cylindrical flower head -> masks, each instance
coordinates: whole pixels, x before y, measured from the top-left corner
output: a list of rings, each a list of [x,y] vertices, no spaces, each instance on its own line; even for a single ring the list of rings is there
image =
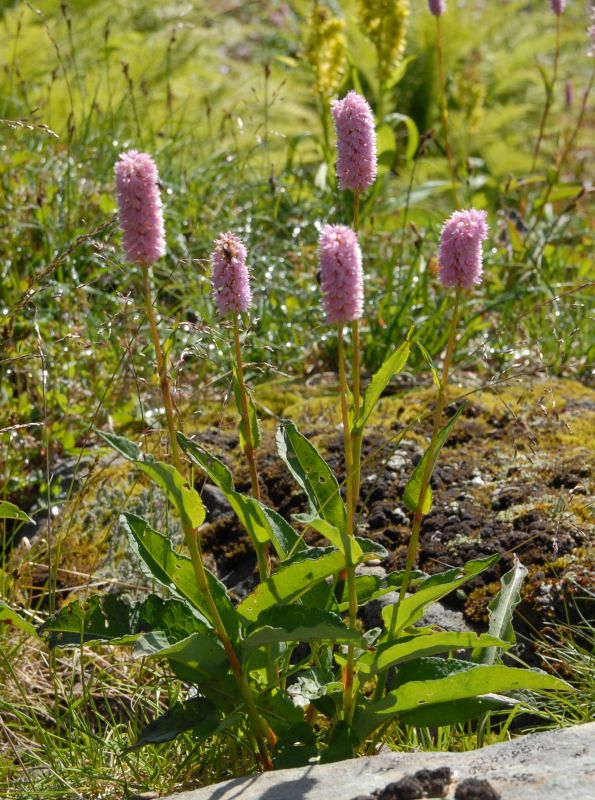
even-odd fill
[[[127,259],[131,262],[148,265],[159,259],[165,252],[165,235],[162,204],[159,189],[159,178],[157,168],[153,159],[150,155],[132,150],[121,154],[115,166],[116,184],[120,223],[123,234],[123,246]]]
[[[446,8],[446,0],[428,0],[429,4],[429,9],[431,13],[435,16],[441,16],[445,12]]]
[[[566,4],[566,0],[550,0],[553,13],[559,16],[564,12]]]
[[[444,224],[442,228],[439,252],[439,279],[444,286],[458,286],[464,288],[468,288],[475,284],[481,283],[483,273],[482,260],[482,242],[487,238],[488,228],[486,220],[487,214],[482,210],[471,209],[454,212]]]
[[[363,311],[363,281],[361,252],[356,233],[350,228],[343,225],[328,225],[323,228],[319,243],[321,289],[323,294],[323,303],[328,324],[342,324],[361,318]]]
[[[588,29],[587,34],[590,41],[590,45],[587,54],[590,57],[595,58],[595,6],[591,13],[591,17],[590,19],[592,23]]]
[[[359,193],[369,187],[374,182],[377,172],[376,137],[373,114],[365,98],[352,90],[341,100],[333,101],[331,108],[334,119],[337,139],[337,159],[336,168],[340,188]]]
[[[247,250],[240,238],[231,232],[227,232],[219,235],[215,242],[215,248],[211,257],[213,269],[213,299],[219,313],[223,315],[232,312],[244,312],[250,308],[252,301],[249,272],[246,264]]]

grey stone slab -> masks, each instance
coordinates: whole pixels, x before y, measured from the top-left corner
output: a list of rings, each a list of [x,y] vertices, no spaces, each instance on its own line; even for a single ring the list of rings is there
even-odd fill
[[[464,753],[384,753],[378,756],[255,775],[228,781],[209,787],[172,795],[165,800],[334,800],[352,800],[359,795],[368,795],[423,768],[450,767],[454,775],[447,798],[455,798],[456,786],[468,778],[487,780],[503,800],[595,800],[595,723],[520,737],[511,741]]]

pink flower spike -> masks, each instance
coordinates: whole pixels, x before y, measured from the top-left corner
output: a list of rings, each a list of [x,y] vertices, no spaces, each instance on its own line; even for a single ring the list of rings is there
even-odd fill
[[[323,228],[319,243],[321,289],[323,294],[323,303],[328,324],[343,324],[360,318],[363,313],[363,277],[361,252],[356,233],[349,227],[342,225],[328,225]]]
[[[337,157],[336,170],[339,181],[339,187],[358,193],[371,186],[377,174],[376,136],[373,115],[367,100],[352,89],[342,100],[333,101],[331,109],[334,120],[337,139]]]
[[[456,286],[464,288],[468,288],[475,284],[481,283],[483,273],[482,260],[482,243],[488,236],[487,213],[482,210],[470,209],[454,212],[444,224],[442,228],[439,252],[439,279],[444,286]]]
[[[120,225],[123,232],[123,246],[127,259],[132,262],[147,265],[152,264],[165,254],[165,235],[162,204],[159,189],[159,178],[157,168],[153,159],[150,155],[131,150],[121,154],[115,166],[116,186],[119,211]]]
[[[566,0],[550,0],[553,13],[559,16],[564,12],[566,4]]]
[[[223,315],[232,312],[246,312],[252,304],[252,297],[249,272],[246,264],[247,250],[240,238],[231,232],[227,232],[219,235],[215,242],[215,248],[211,257],[213,269],[213,299],[219,313]]]
[[[442,15],[446,9],[446,0],[428,0],[429,4],[429,9],[432,15],[437,17]]]

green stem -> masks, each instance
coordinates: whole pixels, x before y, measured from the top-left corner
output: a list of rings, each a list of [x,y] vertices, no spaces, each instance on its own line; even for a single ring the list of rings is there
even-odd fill
[[[245,430],[245,442],[244,451],[248,462],[250,474],[252,495],[257,501],[261,499],[256,460],[254,449],[251,438],[250,416],[248,394],[245,382],[239,328],[239,315],[234,315],[233,323],[235,354],[241,405],[241,413]],[[271,570],[268,543],[264,543],[261,547],[257,548],[257,556],[261,582],[270,577]]]
[[[441,383],[439,388],[437,405],[433,417],[433,432],[428,452],[428,456],[421,484],[419,497],[414,517],[411,536],[409,544],[405,571],[399,593],[399,603],[403,600],[408,587],[413,564],[417,554],[419,535],[423,513],[423,504],[432,473],[434,456],[438,434],[441,426],[441,421],[445,400],[445,394],[452,357],[456,341],[456,329],[458,320],[461,289],[457,287],[456,293]],[[379,674],[372,701],[376,702],[382,698],[386,684],[387,672]],[[388,634],[389,639],[395,635],[396,613],[392,618]]]
[[[409,544],[405,572],[399,594],[399,603],[403,599],[407,590],[413,565],[417,554],[420,528],[424,514],[423,509],[426,494],[433,470],[438,436],[441,429],[442,416],[445,403],[449,372],[456,341],[456,332],[459,315],[459,307],[461,288],[457,287],[454,304],[449,335],[442,376],[438,392],[438,397],[433,419],[433,430],[421,483],[419,496],[413,520],[412,533]],[[394,631],[394,625],[391,625],[391,635]],[[395,615],[392,620],[397,620]]]
[[[553,102],[555,84],[557,79],[560,44],[560,25],[561,15],[556,15],[555,50],[552,77],[551,83],[546,88],[546,98],[540,122],[538,137],[535,146],[533,156],[531,171],[534,171],[536,164],[545,130],[546,121]]]
[[[352,345],[353,355],[352,370],[353,388],[354,420],[358,419],[360,413],[361,401],[360,366],[360,337],[359,320],[352,320]],[[352,446],[353,484],[352,489],[353,511],[353,518],[355,522],[360,488],[361,474],[361,455],[362,435],[352,434]],[[354,229],[357,236],[359,233],[359,220],[360,192],[354,192]]]
[[[245,431],[245,444],[244,451],[248,461],[250,471],[252,495],[259,502],[261,498],[255,453],[251,439],[250,414],[247,388],[245,383],[239,327],[239,314],[235,314],[233,319],[235,354],[242,411],[242,415]],[[259,573],[261,582],[265,581],[271,576],[271,564],[269,542],[261,543],[255,541],[255,549]],[[278,681],[273,654],[272,644],[266,645],[267,660],[267,677],[269,685],[275,685]]]
[[[268,751],[266,741],[273,747],[275,740],[275,736],[266,723],[259,717],[246,676],[243,674],[240,662],[227,632],[209,588],[207,576],[204,568],[198,532],[187,523],[183,523],[183,531],[186,545],[189,551],[198,587],[205,599],[217,635],[223,646],[246,707],[247,712],[257,743],[264,769],[272,769],[272,763]],[[166,415],[172,460],[179,473],[183,474],[179,448],[176,436],[173,406],[166,363],[161,346],[150,290],[149,267],[143,263],[143,290],[146,313],[149,323],[152,342],[154,347],[160,384]]]
[[[353,461],[348,407],[348,390],[346,377],[345,358],[343,339],[343,326],[340,324],[338,331],[338,359],[341,405],[344,439],[347,499],[346,497],[347,518],[346,531],[348,537],[354,537]],[[353,717],[354,705],[353,685],[354,667],[354,646],[349,643],[347,662],[344,674],[344,688],[343,703],[344,719],[350,724]],[[351,547],[346,554],[347,563],[346,568],[346,573],[349,601],[349,627],[355,630],[357,613],[357,595],[355,581],[355,567],[351,555]]]
[[[445,90],[445,76],[443,52],[443,45],[440,16],[436,16],[437,52],[439,91],[440,110],[445,149],[450,177],[453,196],[455,207],[459,209],[456,174],[453,161],[449,138],[448,125],[448,115]]]

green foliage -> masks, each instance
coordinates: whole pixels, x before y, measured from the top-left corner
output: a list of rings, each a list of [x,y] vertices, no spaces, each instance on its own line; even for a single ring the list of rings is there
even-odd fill
[[[31,703],[28,685],[0,703],[6,753],[18,743],[27,786],[0,746],[2,796],[81,794],[91,796],[154,789],[166,795],[187,777],[188,764],[202,764],[199,781],[235,775],[239,763],[255,767],[248,710],[216,620],[221,619],[259,712],[280,738],[272,756],[277,767],[344,758],[385,731],[387,721],[416,748],[416,730],[453,727],[517,704],[521,691],[566,692],[569,686],[553,676],[498,664],[502,652],[514,642],[512,618],[524,574],[520,564],[502,578],[502,590],[490,606],[489,633],[480,635],[416,628],[429,604],[453,592],[493,564],[493,558],[429,577],[413,571],[409,597],[383,611],[383,629],[361,633],[340,617],[350,609],[344,568],[387,553],[379,545],[346,534],[346,511],[337,479],[317,448],[288,420],[279,425],[277,448],[311,507],[298,521],[320,533],[331,547],[313,549],[279,512],[236,490],[231,470],[199,444],[179,434],[182,451],[224,494],[256,548],[272,543],[272,574],[237,606],[214,574],[204,571],[209,602],[190,557],[142,517],[124,513],[131,553],[164,594],[133,604],[114,593],[73,600],[46,616],[66,590],[58,561],[74,519],[79,465],[93,462],[90,430],[108,426],[144,443],[98,431],[103,441],[150,479],[197,538],[206,515],[198,492],[175,468],[160,460],[156,432],[164,422],[150,350],[144,349],[138,268],[116,255],[112,169],[119,150],[133,146],[156,155],[165,196],[168,254],[153,270],[173,386],[193,389],[175,394],[184,423],[195,412],[206,425],[219,421],[200,387],[227,378],[227,348],[210,300],[207,258],[215,232],[232,226],[248,243],[256,304],[245,354],[253,375],[306,374],[334,367],[334,342],[322,327],[314,278],[318,227],[326,221],[352,223],[353,202],[334,188],[329,114],[312,95],[309,75],[297,57],[309,3],[289,3],[281,24],[273,23],[274,4],[246,4],[223,13],[204,3],[164,6],[145,0],[122,4],[116,30],[108,0],[44,6],[42,14],[21,3],[1,11],[0,32],[7,55],[1,82],[0,138],[4,144],[0,181],[4,202],[0,378],[1,492],[2,539],[0,573],[1,684],[13,681],[31,654],[21,654],[20,634],[38,634],[52,647],[50,700]],[[572,77],[579,97],[589,78],[587,59],[575,59],[585,37],[578,6],[564,16],[557,84],[551,78],[553,35],[550,10],[515,4],[486,4],[472,16],[453,6],[442,19],[449,119],[458,187],[464,204],[488,209],[492,229],[484,285],[464,299],[459,361],[480,380],[507,377],[528,365],[555,374],[586,375],[594,352],[588,324],[592,243],[583,187],[588,132],[575,128],[580,109],[561,107],[561,82]],[[362,334],[364,365],[371,378],[353,434],[362,433],[393,374],[437,363],[444,347],[449,296],[435,279],[433,265],[441,222],[451,211],[444,145],[437,127],[435,21],[424,10],[411,16],[407,50],[403,50],[408,3],[345,3],[313,19],[309,51],[321,95],[357,88],[370,99],[378,118],[379,180],[361,204],[366,275],[366,303]],[[29,524],[32,497],[48,515],[48,588],[29,587],[6,557],[21,523]],[[370,699],[371,687],[358,685],[353,726],[342,718],[343,669],[354,646],[357,679],[380,686],[396,666],[391,692]],[[359,608],[402,585],[402,572],[355,576],[354,587]],[[536,173],[529,166],[545,90],[554,101]],[[409,511],[417,506],[427,452],[408,482],[403,499]],[[240,426],[240,441],[260,444],[255,398],[249,398],[249,422]],[[51,471],[68,457],[78,462],[70,488],[60,488]],[[125,644],[139,661],[126,662],[131,683],[123,702],[118,659]],[[550,712],[556,724],[586,712],[558,699]],[[586,683],[593,653],[567,644]],[[75,497],[73,520],[52,519],[67,494]],[[104,661],[91,659],[82,645],[118,646]],[[461,408],[439,434],[434,461],[461,412]],[[294,695],[311,708],[307,716],[284,692],[289,678]],[[460,648],[472,649],[474,664],[447,657]],[[79,649],[66,675],[63,647]],[[411,324],[423,345],[410,348]],[[18,613],[24,597],[35,613]],[[189,683],[200,696],[181,696]],[[342,73],[345,47],[351,68]],[[142,744],[157,745],[144,757]],[[423,510],[432,508],[429,488]]]
[[[430,445],[428,449],[413,471],[412,475],[405,488],[403,495],[403,502],[410,511],[415,511],[418,503],[422,485],[423,477],[430,455],[432,458],[432,463],[430,475],[432,474],[440,452],[458,418],[464,410],[464,405],[461,405],[457,411],[442,429],[437,434],[434,445]],[[422,506],[422,510],[424,514],[428,514],[432,506],[432,493],[431,488],[429,484],[425,491]]]
[[[509,646],[517,642],[513,627],[513,613],[515,608],[521,600],[521,586],[528,571],[517,558],[512,569],[501,577],[501,589],[488,606],[489,616],[489,631],[492,635],[504,640]],[[497,646],[474,650],[471,657],[480,663],[487,664],[493,664],[500,652]]]
[[[319,516],[340,531],[345,530],[346,518],[345,507],[340,495],[338,482],[328,466],[313,444],[306,439],[297,429],[294,423],[288,420],[283,420],[278,428],[276,440],[279,454],[302,489],[306,492],[313,516]]]

